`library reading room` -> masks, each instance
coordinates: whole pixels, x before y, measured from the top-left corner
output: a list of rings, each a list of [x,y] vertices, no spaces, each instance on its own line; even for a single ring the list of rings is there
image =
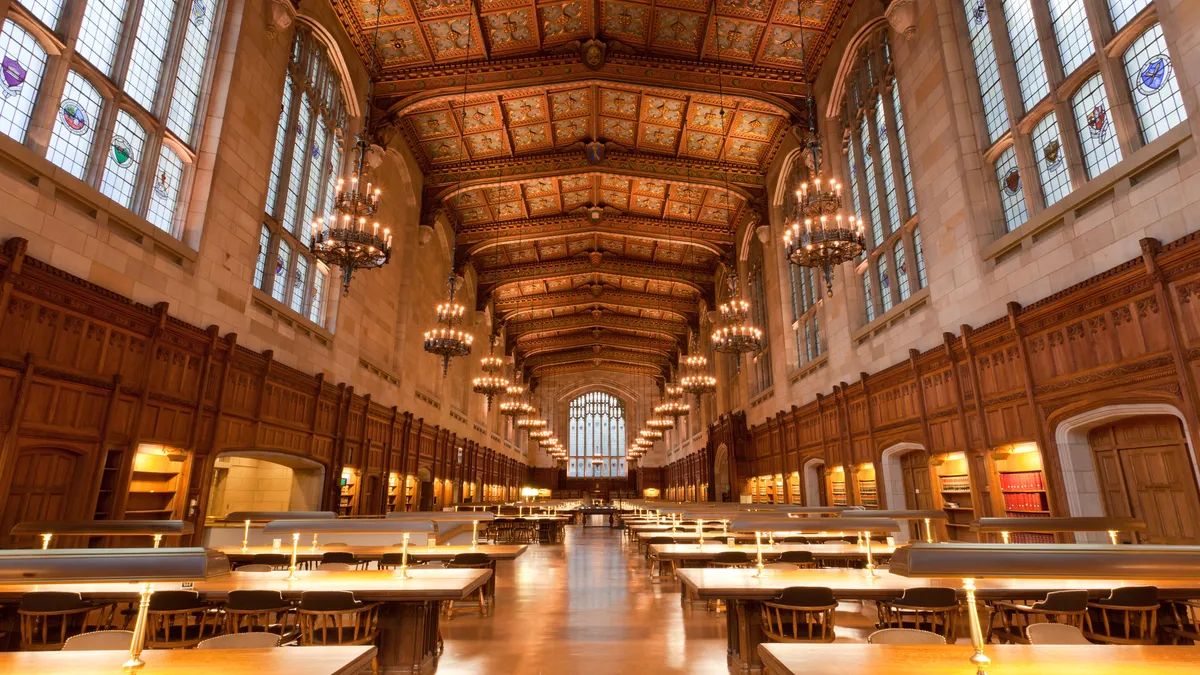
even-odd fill
[[[1200,658],[1200,138],[1200,0],[0,0],[0,674],[41,675],[1197,675]]]

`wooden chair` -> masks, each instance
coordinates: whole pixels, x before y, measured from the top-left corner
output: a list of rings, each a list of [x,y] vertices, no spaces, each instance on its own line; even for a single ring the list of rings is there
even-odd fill
[[[1173,601],[1171,608],[1174,619],[1174,625],[1170,626],[1166,631],[1172,640],[1172,644],[1180,644],[1180,640],[1189,640],[1194,644],[1200,644],[1200,601],[1194,600]]]
[[[300,627],[300,644],[306,646],[362,645],[372,644],[378,635],[378,620],[381,603],[364,603],[355,599],[351,591],[304,591],[297,609]]]
[[[80,594],[71,592],[46,591],[25,593],[17,610],[20,627],[20,649],[24,651],[37,650],[60,650],[69,638],[80,634],[109,628],[113,622],[115,606],[110,604],[98,605],[83,599]]]
[[[204,650],[217,649],[252,649],[275,648],[280,646],[280,636],[272,633],[259,632],[253,633],[241,633],[222,635],[205,640],[196,645],[196,649]]]
[[[291,603],[284,599],[280,591],[258,590],[231,590],[224,606],[225,622],[225,631],[230,634],[243,633],[269,633],[280,637],[282,643],[293,643],[300,635],[294,608]]]
[[[221,613],[213,606],[202,600],[197,592],[188,590],[166,590],[156,592],[151,596],[147,624],[146,647],[156,649],[184,648],[191,647],[218,634],[222,621]]]
[[[708,562],[708,567],[721,568],[743,568],[748,567],[752,564],[752,560],[749,554],[743,551],[721,551],[716,553],[712,559]]]
[[[1070,625],[1053,623],[1036,623],[1026,627],[1026,635],[1032,645],[1089,645],[1094,644],[1087,639],[1079,628]]]
[[[959,608],[958,600],[954,589],[938,587],[919,587],[905,589],[901,597],[894,600],[877,602],[877,607],[879,620],[877,626],[882,629],[888,628],[925,630],[943,636],[946,643],[954,643],[957,638],[957,620]]]
[[[834,642],[834,614],[837,604],[830,587],[792,587],[784,590],[776,600],[763,602],[761,606],[761,622],[764,633],[769,641],[795,643],[807,642],[820,643]]]
[[[789,563],[793,564],[796,568],[805,569],[811,569],[817,567],[816,559],[811,551],[790,551],[783,551],[779,558],[779,562]]]
[[[251,564],[262,565],[269,565],[276,570],[283,570],[288,568],[290,564],[290,556],[282,553],[261,553],[253,555],[251,559]]]
[[[327,551],[322,554],[321,564],[332,563],[344,564],[348,566],[347,568],[364,569],[368,563],[360,560],[351,552],[347,551]],[[319,565],[317,569],[322,569]]]
[[[649,576],[651,582],[658,582],[665,579],[675,579],[675,561],[661,558],[652,552],[650,546],[657,544],[674,544],[674,538],[667,536],[656,536],[647,539],[646,557],[649,563]]]
[[[134,633],[127,630],[102,630],[79,634],[68,638],[62,647],[62,651],[126,651],[130,649]]]
[[[1041,622],[1061,623],[1082,628],[1088,605],[1088,596],[1086,590],[1064,590],[1048,593],[1045,599],[1032,605],[1026,605],[1005,601],[998,601],[993,604],[993,613],[989,623],[987,639],[995,637],[1004,643],[1030,644],[1024,630],[1031,624]],[[998,618],[1001,626],[993,627]]]
[[[1157,588],[1152,586],[1112,588],[1109,597],[1089,603],[1084,634],[1089,640],[1107,644],[1140,645],[1152,645],[1157,643],[1157,613],[1160,607]]]
[[[259,573],[276,571],[276,568],[271,565],[263,564],[248,564],[237,567],[235,571],[242,572]]]
[[[937,633],[921,630],[901,628],[889,628],[876,631],[868,636],[867,644],[898,644],[921,645],[943,645],[947,643],[947,639]]]
[[[451,560],[446,563],[446,568],[457,569],[490,569],[491,563],[486,553],[479,552],[457,553]],[[488,584],[484,583],[473,593],[477,596],[478,606],[470,609],[478,609],[480,616],[487,616],[487,605],[486,588]],[[453,618],[456,602],[463,602],[451,600],[446,602],[445,608],[447,620]]]

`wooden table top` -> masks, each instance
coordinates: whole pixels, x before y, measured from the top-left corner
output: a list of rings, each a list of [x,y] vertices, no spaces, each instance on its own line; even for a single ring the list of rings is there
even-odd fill
[[[296,582],[286,581],[287,571],[257,572],[234,572],[227,576],[195,583],[192,589],[209,599],[224,599],[231,590],[278,590],[287,598],[298,598],[303,591],[318,590],[346,590],[354,592],[358,599],[369,601],[423,601],[463,599],[486,582],[492,575],[491,569],[432,569],[410,568],[409,579],[403,579],[393,570],[298,571]],[[0,600],[12,600],[27,592],[44,591],[74,591],[89,597],[110,600],[127,600],[137,597],[139,584],[125,582],[100,582],[96,583],[30,584],[0,584]],[[163,583],[153,585],[156,590],[178,589],[182,585]]]
[[[973,652],[969,645],[932,646],[928,645],[809,644],[765,644],[758,645],[758,652],[769,673],[780,675],[838,675],[865,673],[885,673],[889,675],[966,675],[974,670],[967,660]],[[1193,674],[1200,665],[1200,648],[1192,646],[1037,645],[1005,645],[986,645],[984,652],[992,661],[986,672],[990,675],[1175,675]]]
[[[226,675],[253,675],[302,673],[306,675],[346,675],[368,672],[376,649],[370,646],[338,646],[334,647],[285,647],[273,649],[207,650],[145,650],[141,655],[146,664],[140,672],[177,675],[207,675],[216,671]],[[70,673],[74,675],[111,675],[122,672],[122,665],[129,657],[128,651],[103,651],[39,652],[34,651],[0,652],[0,671],[8,675],[44,675],[48,673]]]
[[[384,553],[401,553],[401,546],[339,546],[319,545],[315,551],[309,546],[302,545],[297,552],[298,561],[319,560],[325,552],[335,552],[348,551],[354,553],[356,557],[365,560],[379,560]],[[470,545],[437,546],[431,549],[425,546],[410,545],[408,553],[411,558],[422,560],[449,560],[458,554],[472,552]],[[249,546],[245,551],[238,545],[217,548],[235,562],[245,562],[257,554],[279,554],[290,555],[290,546],[276,550],[272,546]],[[489,560],[512,560],[525,553],[529,546],[524,544],[502,545],[478,544],[475,552],[487,554]]]
[[[783,589],[795,586],[829,586],[840,599],[874,599],[894,597],[907,587],[948,587],[956,589],[962,595],[962,580],[957,578],[937,579],[911,578],[895,575],[884,569],[876,570],[876,577],[870,578],[865,570],[836,568],[825,569],[763,570],[761,577],[754,577],[756,569],[690,568],[676,571],[680,581],[700,599],[718,599],[765,600],[777,597]],[[981,599],[1040,599],[1053,590],[1082,589],[1101,595],[1116,587],[1145,585],[1151,583],[1159,588],[1161,597],[1200,597],[1200,583],[1195,580],[1082,580],[1029,578],[1025,579],[976,579],[977,597]]]
[[[706,544],[702,547],[697,544],[649,544],[650,550],[660,558],[679,560],[708,560],[714,557],[718,552],[735,551],[745,552],[753,558],[757,555],[756,545],[748,544],[730,546],[721,541]],[[866,548],[851,543],[839,544],[777,544],[773,546],[762,545],[762,555],[764,560],[777,558],[785,551],[809,551],[817,558],[866,558]],[[890,556],[896,547],[876,542],[871,546],[871,551],[874,556]]]
[[[666,531],[646,530],[637,530],[630,528],[633,534],[640,539],[659,536],[670,536],[679,541],[698,541],[698,536],[695,531],[694,527],[689,531],[681,528],[674,533],[669,532],[669,526]],[[774,538],[777,542],[786,537],[798,537],[820,542],[827,540],[840,539],[844,536],[854,536],[854,532],[843,535],[839,533],[804,534],[800,533],[790,533],[785,535],[778,535]],[[710,534],[706,527],[705,540],[724,540],[730,537],[740,540],[754,541],[754,533],[737,533],[731,532],[727,535],[722,535],[720,530]],[[763,535],[762,540],[765,544],[771,539]]]
[[[551,515],[539,514],[529,515],[503,514],[495,517],[492,521],[504,520],[548,521],[565,522],[570,520],[571,516],[563,515]]]

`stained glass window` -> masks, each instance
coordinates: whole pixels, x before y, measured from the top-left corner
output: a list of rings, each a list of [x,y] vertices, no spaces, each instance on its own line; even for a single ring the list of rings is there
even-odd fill
[[[569,474],[573,477],[621,477],[625,476],[626,432],[625,408],[623,402],[611,395],[601,392],[591,392],[574,399],[569,406]]]
[[[158,162],[146,217],[155,226],[174,235],[176,211],[179,203],[179,192],[183,177],[184,168],[182,159],[164,143],[160,150]]]
[[[1010,127],[991,33],[985,0],[964,0],[964,5],[973,56],[979,83],[986,123],[990,141],[995,142]]]
[[[308,315],[309,320],[315,323],[323,325],[325,313],[325,300],[328,280],[328,274],[325,267],[322,263],[316,263],[314,271],[313,296]]]
[[[298,256],[294,267],[291,302],[290,306],[294,311],[303,313],[306,309],[306,305],[308,285],[308,277],[309,263],[308,258],[302,256]]]
[[[766,304],[765,282],[763,269],[761,243],[754,246],[753,252],[754,258],[751,263],[747,279],[749,288],[751,320],[764,332],[764,345],[768,344],[768,314]],[[765,349],[753,357],[756,366],[755,393],[763,392],[773,384],[769,349]]]
[[[804,321],[803,340],[803,348],[802,352],[806,361],[811,361],[814,357],[814,351],[812,343],[812,325],[815,324],[815,314],[812,322],[808,321]]]
[[[309,141],[309,125],[312,108],[306,91],[301,98],[299,114],[299,118],[302,122],[297,125],[293,142],[292,159],[288,177],[288,183],[282,222],[284,229],[290,232],[295,232],[301,199],[302,179],[303,172],[306,165],[304,150]]]
[[[822,351],[819,328],[819,318],[817,312],[811,315],[811,320],[813,335],[813,339],[811,340],[813,359],[821,355]]]
[[[1028,217],[1027,211],[1015,149],[1010,145],[1000,156],[995,166],[1006,227],[1007,231],[1012,231],[1024,223]]]
[[[900,99],[898,83],[893,82],[891,92],[901,159],[905,189],[908,200],[909,218],[917,213],[917,206],[913,184],[912,174]]]
[[[1117,163],[1122,157],[1101,75],[1096,74],[1084,83],[1072,97],[1071,101],[1089,179],[1093,178]]]
[[[868,120],[864,115],[860,127],[865,176],[866,188],[873,227],[871,228],[874,238],[872,247],[881,245],[883,240],[883,227],[880,209],[871,143],[871,137]]]
[[[64,0],[19,0],[21,4],[29,10],[32,15],[52,30],[56,30],[58,26],[58,22],[62,15],[62,11],[64,6]]]
[[[1145,7],[1150,4],[1152,0],[1108,0],[1108,5],[1115,32],[1118,31],[1133,19]]]
[[[77,178],[83,179],[86,172],[103,100],[94,86],[85,78],[74,70],[67,73],[64,91],[57,110],[54,128],[47,150],[47,159]]]
[[[311,223],[315,219],[321,191],[325,183],[322,173],[323,163],[327,161],[325,144],[327,131],[322,119],[318,117],[309,152],[308,161],[309,165],[307,179],[304,217],[298,225],[296,233],[306,246],[311,240]]]
[[[280,241],[278,247],[276,258],[276,266],[274,272],[274,282],[272,290],[272,296],[277,300],[281,302],[285,301],[285,295],[288,284],[287,274],[291,263],[291,248],[286,241]]]
[[[0,39],[0,132],[23,143],[47,61],[47,54],[34,37],[13,21],[4,21]]]
[[[870,273],[865,269],[861,275],[864,295],[866,320],[868,324],[875,319],[874,305],[872,298]]]
[[[342,160],[342,152],[340,147],[336,141],[330,151],[330,160],[327,170],[327,175],[325,191],[325,201],[323,214],[328,214],[333,213],[336,196],[336,182],[341,168]]]
[[[856,218],[861,221],[863,220],[862,215],[859,188],[857,154],[855,146],[852,142],[847,145],[847,170],[849,177],[850,192],[852,200],[852,208]],[[864,223],[867,230],[872,229],[872,224],[868,223]]]
[[[1159,24],[1155,24],[1134,40],[1123,56],[1123,62],[1144,142],[1149,143],[1185,119],[1186,113],[1181,99],[1178,81],[1168,53],[1166,42]]]
[[[202,80],[215,24],[215,11],[216,0],[191,0],[183,46],[179,66],[177,70],[168,120],[168,127],[185,143],[192,144],[192,135],[195,124]]]
[[[1049,11],[1062,66],[1065,74],[1070,74],[1095,52],[1091,33],[1088,25],[1085,4],[1080,0],[1048,0]]]
[[[158,84],[161,77],[171,31],[175,6],[174,2],[144,1],[124,86],[125,91],[146,110],[153,112]]]
[[[100,191],[123,206],[130,208],[140,169],[145,143],[145,132],[139,123],[125,111],[121,110],[117,115],[116,124],[111,140]]]
[[[926,268],[924,258],[920,232],[919,228],[914,228],[912,235],[917,267],[917,276],[918,288],[923,288],[927,285]]]
[[[265,224],[261,226],[260,235],[259,248],[256,260],[254,279],[254,286],[257,288],[262,288],[265,281],[267,268],[267,263],[270,246],[271,236],[270,228]]]
[[[885,196],[890,220],[890,229],[894,230],[902,225],[895,179],[893,173],[893,166],[890,145],[888,137],[882,92],[876,98],[875,116],[880,160],[884,181]]]
[[[897,289],[900,302],[904,301],[910,296],[911,292],[903,240],[897,240],[893,248],[893,257],[895,262],[896,270]]]
[[[886,255],[880,255],[876,260],[877,272],[880,285],[880,292],[881,312],[885,314],[890,311],[893,305],[891,282],[889,271],[888,260]]]
[[[791,295],[791,319],[793,323],[797,321],[801,313],[799,305],[800,297],[797,291],[797,285],[801,283],[800,276],[802,268],[796,265],[788,264],[789,276],[789,284]]]
[[[1003,10],[1011,44],[1023,106],[1026,112],[1049,93],[1049,83],[1044,65],[1034,21],[1031,0],[1003,0]]]
[[[273,215],[276,213],[276,205],[279,182],[285,150],[285,142],[291,115],[292,91],[294,87],[290,72],[286,76],[279,119],[277,124],[275,145],[273,153],[271,172],[269,181],[266,206],[266,210]]]
[[[88,0],[85,8],[80,31],[75,50],[107,76],[112,77],[116,54],[122,31],[127,5],[127,0]]]
[[[1071,192],[1071,184],[1064,152],[1061,141],[1055,112],[1049,112],[1034,128],[1031,137],[1038,174],[1046,206],[1052,205]]]

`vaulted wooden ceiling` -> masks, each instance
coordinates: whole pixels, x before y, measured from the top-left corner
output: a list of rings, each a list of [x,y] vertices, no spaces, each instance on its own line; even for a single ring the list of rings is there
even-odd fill
[[[789,130],[805,123],[806,81],[815,76],[847,14],[849,0],[767,0],[330,0],[365,62],[377,58],[375,107],[386,142],[405,142],[424,171],[423,222],[430,225],[442,217],[456,229],[458,264],[475,267],[481,309],[489,305],[505,328],[508,347],[529,376],[609,370],[666,378],[698,325],[701,309],[715,305],[714,279],[720,266],[734,257],[734,239],[740,225],[765,213],[767,172]]]

